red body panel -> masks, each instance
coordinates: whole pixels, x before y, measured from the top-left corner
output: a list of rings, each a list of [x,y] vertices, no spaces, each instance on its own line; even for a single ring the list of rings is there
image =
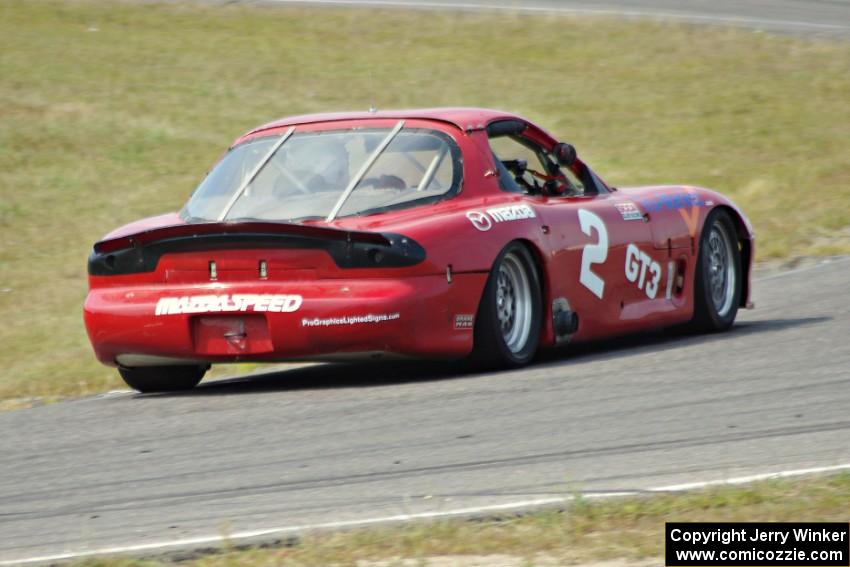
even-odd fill
[[[320,239],[343,238],[348,233],[379,237],[379,233],[392,233],[412,239],[425,250],[425,260],[407,267],[342,268],[322,249],[234,247],[230,249],[167,251],[151,271],[120,275],[90,275],[90,290],[84,306],[86,328],[99,361],[127,366],[175,362],[310,359],[358,353],[386,353],[424,357],[461,357],[473,348],[473,320],[493,261],[509,242],[526,241],[538,263],[544,288],[543,346],[555,345],[552,302],[565,301],[579,317],[579,328],[570,340],[589,340],[685,322],[693,316],[693,279],[701,230],[707,215],[715,207],[727,207],[738,221],[740,238],[747,243],[744,270],[748,279],[752,262],[752,230],[745,216],[725,197],[707,189],[682,186],[628,188],[586,197],[544,197],[500,191],[484,128],[491,121],[518,116],[480,109],[449,109],[401,112],[323,115],[284,119],[249,132],[239,140],[296,125],[308,129],[336,128],[354,125],[389,126],[402,117],[411,126],[441,130],[455,139],[463,155],[463,185],[459,195],[441,202],[398,211],[300,225],[299,230],[314,227]],[[193,225],[167,230],[185,223],[175,214],[166,214],[118,228],[97,245],[101,249],[147,245],[172,232],[193,232]],[[548,148],[557,141],[532,124],[528,134]],[[260,260],[268,267],[265,276],[256,271]],[[215,279],[211,281],[210,262],[216,263]],[[743,302],[749,306],[749,282]]]
[[[284,282],[195,284],[148,286],[142,291],[136,286],[92,290],[85,304],[85,321],[98,357],[105,364],[114,364],[123,355],[143,355],[215,362],[254,360],[308,359],[335,353],[363,353],[380,352],[419,356],[459,357],[471,349],[470,329],[454,330],[454,313],[474,313],[486,276],[482,274],[459,275],[448,285],[444,276],[418,277],[400,279],[298,280]],[[235,296],[241,294],[299,294],[304,300],[296,312],[246,312],[155,315],[157,303],[164,296]],[[225,325],[223,319],[237,319],[236,328]]]

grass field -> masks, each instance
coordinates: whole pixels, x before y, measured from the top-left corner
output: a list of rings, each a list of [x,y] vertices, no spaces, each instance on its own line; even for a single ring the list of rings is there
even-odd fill
[[[604,560],[638,561],[655,558],[654,564],[663,564],[664,521],[794,521],[847,521],[850,498],[850,473],[830,477],[762,482],[738,487],[722,487],[689,493],[606,500],[579,500],[564,510],[553,510],[486,521],[455,520],[324,534],[309,534],[293,546],[268,549],[235,550],[181,562],[185,567],[348,566],[402,566],[513,565],[525,567],[581,564]],[[105,558],[78,563],[75,567],[162,567],[165,562]]]
[[[279,7],[112,2],[4,0],[0,5],[0,311],[1,404],[8,408],[27,402],[21,398],[76,395],[119,386],[118,375],[94,362],[80,318],[85,290],[85,261],[93,242],[113,227],[138,218],[178,208],[209,166],[233,138],[250,127],[279,116],[308,111],[476,104],[516,111],[549,127],[557,135],[576,144],[581,154],[613,185],[677,181],[712,186],[734,197],[750,215],[758,232],[760,258],[850,251],[850,45],[771,36],[744,31],[595,19],[389,11],[314,10]]]

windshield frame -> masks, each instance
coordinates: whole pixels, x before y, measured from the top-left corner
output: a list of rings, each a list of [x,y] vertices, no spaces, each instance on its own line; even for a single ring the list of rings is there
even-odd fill
[[[352,193],[377,160],[399,132],[403,129],[405,121],[401,119],[368,157],[359,170],[351,180],[327,216],[324,222],[329,223],[333,221]]]
[[[443,159],[451,159],[452,175],[450,187],[443,193],[366,209],[342,215],[312,216],[272,219],[242,217],[235,219],[227,219],[228,209],[223,219],[219,213],[212,217],[192,217],[188,211],[189,205],[206,178],[231,153],[246,144],[265,139],[277,139],[275,146],[266,158],[273,157],[276,152],[290,137],[289,130],[296,131],[296,126],[287,126],[242,137],[221,156],[198,184],[179,212],[179,216],[185,223],[194,224],[217,222],[265,222],[295,224],[306,222],[320,222],[329,224],[335,221],[373,215],[397,210],[412,209],[454,198],[462,192],[464,177],[464,161],[461,146],[456,137],[437,124],[416,124],[412,127],[406,127],[405,120],[395,121],[395,128],[367,123],[342,126],[338,123],[322,124],[320,128],[309,127],[314,125],[297,125],[298,134],[329,133],[363,130],[384,129],[388,134],[385,145],[375,154],[370,167],[383,155],[386,148],[399,132],[428,134],[436,137],[444,143],[448,150]],[[262,170],[268,160],[264,159],[257,169]],[[339,205],[339,211],[345,204],[344,198]],[[351,193],[339,195],[347,198]],[[235,195],[238,201],[238,190]],[[428,173],[426,167],[423,173]],[[368,174],[368,168],[363,172]],[[351,192],[357,189],[356,185]]]
[[[218,218],[218,222],[223,222],[232,209],[235,204],[244,193],[247,188],[265,167],[281,147],[291,137],[295,130],[294,125],[284,133],[255,167],[253,171],[245,178],[226,204]]]

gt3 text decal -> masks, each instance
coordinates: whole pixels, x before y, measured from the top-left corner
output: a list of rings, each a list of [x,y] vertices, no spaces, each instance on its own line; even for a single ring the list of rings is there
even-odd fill
[[[606,260],[608,252],[608,236],[606,226],[600,217],[594,213],[585,209],[578,209],[580,228],[585,235],[592,236],[592,231],[595,230],[598,238],[597,242],[585,245],[583,249],[580,276],[580,283],[586,287],[599,298],[602,299],[604,291],[604,281],[590,269],[592,264],[602,263]]]
[[[627,202],[615,203],[615,205],[624,220],[643,220],[643,216],[637,206],[632,201],[625,201]]]
[[[635,244],[629,244],[626,251],[625,272],[627,280],[637,284],[638,289],[642,289],[650,299],[654,299],[657,293],[661,275],[661,269],[659,264],[651,259],[650,255],[640,250]]]
[[[486,212],[478,211],[471,211],[466,213],[467,217],[476,229],[482,231],[486,231],[492,228],[493,223],[498,223],[521,220],[537,217],[534,211],[529,205],[513,205],[511,206],[499,207],[486,209]]]
[[[301,306],[303,299],[300,295],[244,294],[236,294],[232,295],[211,295],[172,297],[160,298],[155,309],[155,315],[193,314],[195,313],[251,311],[264,312],[282,312],[286,313],[297,311]]]
[[[325,327],[330,326],[378,323],[400,319],[400,315],[397,311],[393,313],[355,315],[324,318],[303,318],[300,324],[304,327]]]

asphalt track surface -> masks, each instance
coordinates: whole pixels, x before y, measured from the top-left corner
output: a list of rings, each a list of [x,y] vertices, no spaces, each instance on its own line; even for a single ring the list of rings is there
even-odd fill
[[[757,310],[742,313],[731,333],[688,337],[654,333],[549,353],[529,369],[463,376],[450,364],[323,365],[206,383],[187,395],[144,395],[122,392],[0,415],[0,564],[124,547],[160,550],[171,541],[186,549],[205,545],[221,535],[254,532],[257,540],[274,540],[303,526],[368,522],[382,518],[462,514],[557,501],[574,492],[605,495],[796,469],[840,467],[850,462],[850,291],[850,258],[840,258],[792,271],[762,276],[756,285]],[[286,0],[279,3],[499,10],[658,19],[824,37],[850,39],[850,0],[594,0]]]
[[[327,5],[338,6],[366,6],[392,8],[411,8],[473,10],[505,10],[513,12],[606,16],[649,19],[711,25],[745,27],[762,31],[844,39],[850,39],[850,0],[252,0],[267,3]]]
[[[850,464],[850,301],[850,257],[815,262],[797,270],[758,276],[755,289],[756,310],[742,312],[730,333],[696,336],[652,333],[550,353],[528,369],[465,375],[450,364],[320,365],[204,383],[194,391],[177,395],[140,395],[124,391],[0,415],[0,563],[126,545],[149,545],[181,539],[188,548],[227,533],[463,509],[560,498],[574,491],[603,494],[792,469]]]

